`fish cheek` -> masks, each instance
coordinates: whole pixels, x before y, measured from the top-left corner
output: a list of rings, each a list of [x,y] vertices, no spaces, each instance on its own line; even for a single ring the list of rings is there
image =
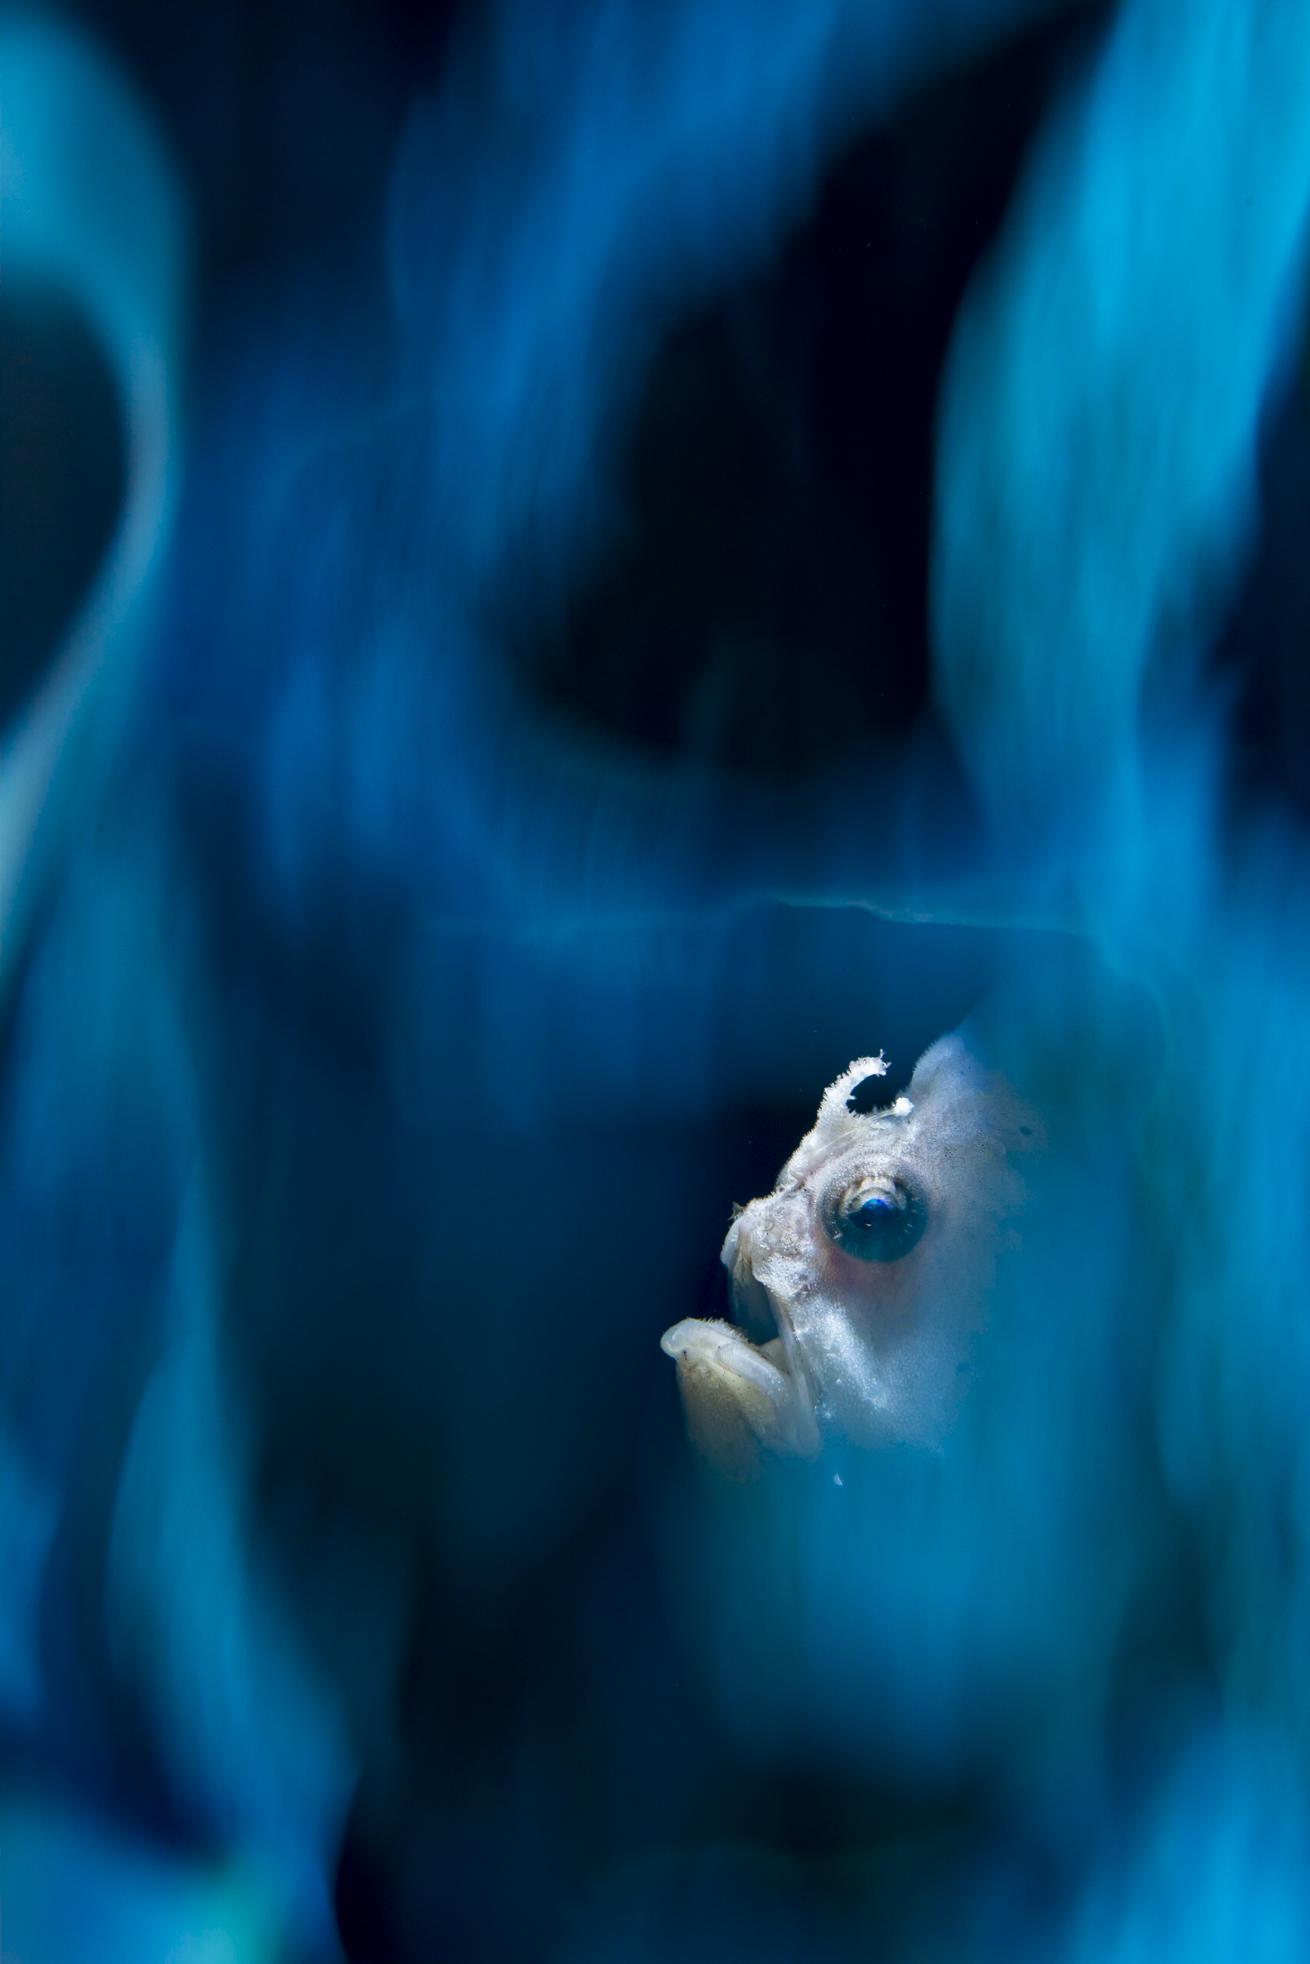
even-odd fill
[[[816,1266],[817,1292],[859,1326],[873,1328],[885,1322],[892,1327],[902,1326],[915,1312],[921,1301],[925,1248],[915,1248],[899,1261],[874,1263],[857,1259],[823,1237]]]

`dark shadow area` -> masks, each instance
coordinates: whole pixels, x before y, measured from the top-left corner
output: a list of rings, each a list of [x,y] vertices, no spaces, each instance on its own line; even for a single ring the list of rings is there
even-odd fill
[[[12,287],[0,295],[0,622],[0,728],[27,702],[88,590],[116,526],[124,493],[123,433],[115,383],[98,344],[80,315],[54,292],[19,292]]]
[[[518,623],[519,660],[541,702],[594,732],[647,751],[784,776],[871,742],[898,749],[931,714],[927,607],[936,399],[956,313],[972,275],[994,240],[1034,134],[1059,84],[1088,47],[1110,11],[1103,3],[1065,11],[902,105],[886,128],[864,138],[826,174],[812,213],[774,262],[739,282],[666,336],[624,444],[618,491],[624,541],[578,594],[570,618],[538,640],[533,621]]]

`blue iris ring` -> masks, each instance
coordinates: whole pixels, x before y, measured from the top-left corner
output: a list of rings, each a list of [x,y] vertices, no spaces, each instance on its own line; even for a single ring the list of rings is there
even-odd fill
[[[891,1262],[903,1258],[917,1245],[927,1226],[927,1211],[921,1197],[913,1187],[898,1179],[871,1188],[865,1181],[845,1188],[824,1211],[824,1226],[831,1240],[844,1252],[864,1261]]]

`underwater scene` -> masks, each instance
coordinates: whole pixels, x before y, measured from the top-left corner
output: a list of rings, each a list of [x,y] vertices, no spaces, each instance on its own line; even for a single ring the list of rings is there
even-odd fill
[[[32,1964],[1307,1964],[1310,1928],[1310,0],[201,0],[0,9],[0,1960]]]

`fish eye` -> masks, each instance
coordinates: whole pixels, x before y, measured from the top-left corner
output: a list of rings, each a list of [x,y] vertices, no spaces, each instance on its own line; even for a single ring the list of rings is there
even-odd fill
[[[824,1225],[829,1236],[844,1252],[862,1260],[885,1262],[897,1261],[909,1253],[920,1240],[928,1221],[922,1197],[899,1179],[881,1178],[861,1181],[843,1190],[824,1211]]]

